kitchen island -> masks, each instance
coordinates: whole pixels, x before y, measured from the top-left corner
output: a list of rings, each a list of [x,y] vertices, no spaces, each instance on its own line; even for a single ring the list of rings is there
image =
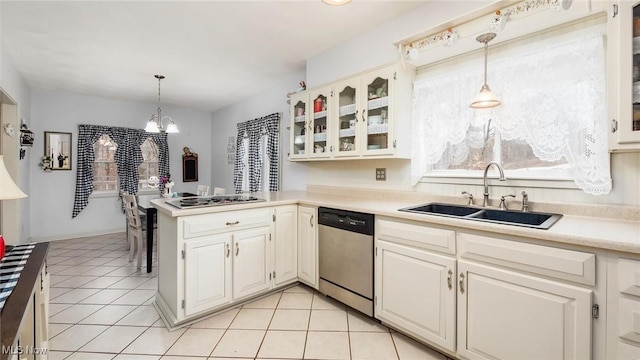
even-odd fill
[[[437,201],[462,203],[464,199],[454,199],[404,192],[322,188],[317,191],[293,191],[259,194],[266,201],[226,206],[179,209],[157,200],[152,202],[158,210],[158,268],[159,286],[155,304],[168,328],[177,328],[198,319],[291,285],[299,281],[317,289],[317,207],[321,206],[374,214],[376,218],[375,235],[375,318],[396,329],[455,357],[473,357],[477,349],[465,347],[472,342],[499,357],[519,351],[536,355],[555,355],[568,351],[575,357],[607,358],[619,339],[614,330],[627,317],[629,296],[615,285],[633,273],[640,273],[640,217],[636,208],[559,205],[532,203],[533,210],[563,213],[563,217],[548,230],[537,229],[397,211],[408,206]],[[499,328],[480,336],[473,324],[484,324],[484,320],[500,321],[507,328],[511,320],[522,316],[532,318],[526,336],[542,336],[549,344],[533,347],[521,342],[489,349],[494,340],[509,335]],[[536,306],[527,309],[512,305],[531,300]],[[570,336],[560,337],[552,335],[569,328]],[[496,307],[478,304],[504,304]],[[499,291],[502,297],[492,300]]]

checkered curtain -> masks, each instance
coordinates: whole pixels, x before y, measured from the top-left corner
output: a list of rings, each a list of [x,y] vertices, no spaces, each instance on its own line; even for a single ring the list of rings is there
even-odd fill
[[[268,157],[269,169],[269,191],[279,191],[279,145],[280,113],[274,113],[264,117],[237,124],[238,130],[236,144],[237,153],[234,170],[234,187],[236,194],[246,190],[253,192],[260,191],[262,182],[263,165],[264,161],[261,149],[266,145],[266,156]],[[249,189],[243,189],[242,182],[244,172],[248,172],[249,182]],[[249,143],[248,154],[245,154],[245,149],[243,145],[243,140],[248,137]],[[248,155],[248,168],[242,160]]]
[[[93,173],[92,166],[95,159],[93,148],[94,143],[104,134],[108,134],[117,145],[115,157],[119,180],[119,189],[133,194],[137,194],[139,178],[138,167],[143,161],[140,145],[149,137],[159,146],[159,175],[169,175],[169,161],[167,137],[166,133],[151,134],[139,129],[101,126],[97,125],[79,125],[76,188],[72,218],[76,217],[88,204],[88,199],[93,190]]]

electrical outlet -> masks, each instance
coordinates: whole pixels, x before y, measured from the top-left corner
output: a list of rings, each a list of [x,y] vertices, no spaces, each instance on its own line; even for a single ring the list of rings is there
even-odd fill
[[[386,181],[386,168],[376,168],[376,180],[379,181]]]

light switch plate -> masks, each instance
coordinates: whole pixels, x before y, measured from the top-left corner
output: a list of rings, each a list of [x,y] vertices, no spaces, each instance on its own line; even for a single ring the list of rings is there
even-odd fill
[[[376,180],[379,181],[386,181],[386,168],[376,168]]]

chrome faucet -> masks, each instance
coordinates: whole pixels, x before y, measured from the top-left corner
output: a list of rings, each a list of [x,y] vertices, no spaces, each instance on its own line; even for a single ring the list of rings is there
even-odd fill
[[[487,207],[489,204],[489,197],[488,186],[487,177],[488,169],[492,166],[490,165],[495,165],[499,171],[500,177],[499,175],[499,180],[501,181],[505,181],[506,179],[504,175],[503,169],[499,163],[495,161],[490,161],[486,166],[484,170],[483,181],[484,182],[483,207]]]

